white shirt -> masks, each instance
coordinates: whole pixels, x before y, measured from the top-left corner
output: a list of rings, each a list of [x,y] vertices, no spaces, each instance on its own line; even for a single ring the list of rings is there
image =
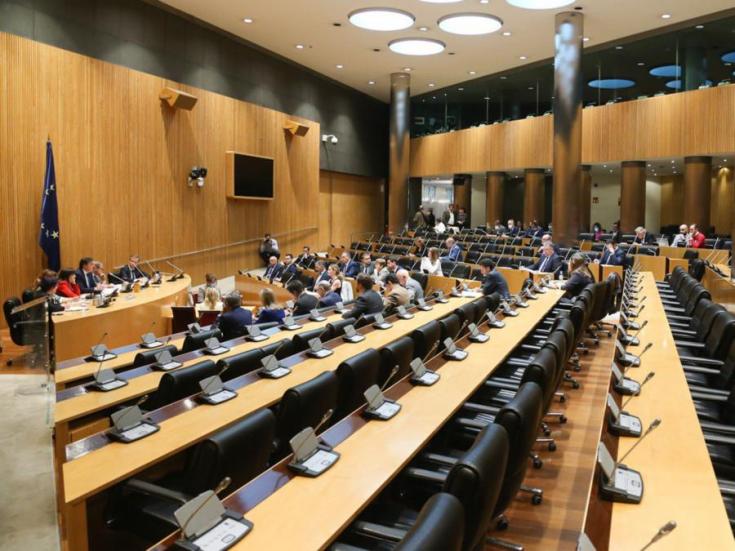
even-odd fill
[[[433,264],[429,257],[423,257],[421,260],[420,271],[424,272],[430,275],[434,275],[443,276],[440,259],[437,259]]]
[[[343,302],[348,302],[354,300],[354,294],[352,286],[350,282],[346,280],[343,280],[342,283],[340,294]]]
[[[449,214],[448,221],[447,225],[451,226],[455,224],[455,219],[454,212],[450,211]]]

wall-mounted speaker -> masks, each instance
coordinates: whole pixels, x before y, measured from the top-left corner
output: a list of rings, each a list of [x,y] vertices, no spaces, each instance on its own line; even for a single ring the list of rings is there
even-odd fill
[[[159,99],[164,101],[171,107],[177,109],[191,110],[198,101],[197,97],[186,92],[168,87],[166,87],[159,93]]]
[[[294,135],[302,137],[306,135],[309,131],[309,127],[296,121],[291,120],[287,120],[284,124],[284,130]]]

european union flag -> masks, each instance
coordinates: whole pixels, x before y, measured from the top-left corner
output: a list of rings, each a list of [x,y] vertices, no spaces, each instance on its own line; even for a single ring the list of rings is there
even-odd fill
[[[55,174],[52,145],[50,139],[47,143],[46,164],[46,169],[44,183],[44,192],[42,200],[40,234],[39,235],[39,245],[47,256],[48,260],[47,264],[48,268],[56,271],[60,270],[60,238],[58,218],[58,211]]]

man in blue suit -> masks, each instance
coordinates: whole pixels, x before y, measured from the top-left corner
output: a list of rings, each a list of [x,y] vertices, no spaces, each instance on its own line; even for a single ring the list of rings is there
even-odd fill
[[[531,270],[546,273],[555,273],[562,265],[562,258],[555,252],[551,243],[545,242],[542,248],[541,255],[538,261],[528,268]]]
[[[292,254],[287,254],[284,256],[283,269],[281,278],[284,282],[293,280],[298,272],[298,268],[297,264],[293,260]]]
[[[447,256],[442,256],[439,260],[444,261],[460,262],[462,249],[455,241],[454,237],[448,237],[446,241],[446,247],[449,251]]]
[[[340,261],[339,266],[341,272],[347,277],[356,277],[360,270],[359,264],[353,260],[348,252],[343,252],[340,257]]]
[[[486,258],[481,260],[480,265],[480,272],[482,276],[482,291],[484,295],[489,295],[494,293],[498,293],[502,299],[510,299],[509,287],[505,278],[501,273],[494,269],[495,265],[491,260]]]
[[[323,281],[328,283],[330,282],[330,278],[324,262],[325,261],[319,260],[314,264],[314,269],[317,275],[314,281],[314,289],[316,290],[317,285]]]
[[[138,279],[145,278],[149,278],[148,274],[140,269],[139,266],[140,259],[138,255],[130,255],[128,264],[121,268],[119,278],[123,280],[131,283]]]
[[[269,258],[269,263],[264,275],[264,278],[269,280],[271,283],[275,280],[279,280],[282,274],[284,267],[278,260],[274,255]]]
[[[602,256],[598,262],[602,265],[607,265],[624,266],[625,252],[619,248],[616,242],[609,240],[606,244],[606,248]]]
[[[241,307],[241,297],[239,293],[233,292],[225,297],[223,301],[223,312],[218,317],[214,324],[219,328],[223,335],[223,340],[230,340],[246,334],[246,326],[252,325],[252,312]]]
[[[337,303],[342,301],[340,294],[330,285],[328,281],[321,281],[316,287],[316,292],[319,298],[318,306],[319,308],[336,306]]]
[[[90,294],[95,292],[97,285],[94,275],[94,260],[90,257],[83,257],[80,261],[78,270],[76,270],[76,281],[80,288],[81,294]]]

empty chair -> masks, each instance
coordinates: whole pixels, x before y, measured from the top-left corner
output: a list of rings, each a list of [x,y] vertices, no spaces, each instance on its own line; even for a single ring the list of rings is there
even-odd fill
[[[380,364],[380,354],[374,349],[370,348],[342,362],[337,368],[336,372],[339,384],[338,403],[333,419],[338,421],[366,403],[363,393],[371,386],[377,383]]]
[[[460,307],[454,310],[454,314],[459,318],[460,324],[468,323],[474,323],[478,317],[477,312],[477,301],[474,302],[466,303]]]
[[[263,357],[275,354],[277,359],[282,359],[297,353],[293,341],[290,339],[286,338],[264,346],[260,349],[263,353]]]
[[[326,324],[326,326],[304,331],[294,335],[293,339],[294,353],[298,353],[307,350],[309,347],[308,343],[311,339],[318,338],[324,343],[332,338],[332,331],[330,326]]]
[[[326,325],[330,328],[330,334],[331,338],[335,338],[340,337],[344,334],[345,327],[348,325],[354,325],[354,319],[343,319],[331,322]]]
[[[200,392],[199,381],[218,373],[217,365],[211,360],[206,360],[173,371],[164,373],[160,379],[158,387],[140,407],[148,411],[158,409],[169,404]]]
[[[261,360],[265,355],[262,349],[253,349],[218,360],[217,365],[219,370],[225,369],[220,376],[223,381],[228,381],[253,371],[261,367]]]
[[[421,286],[424,291],[426,291],[426,287],[428,282],[428,276],[420,271],[411,271],[411,278],[417,281]]]
[[[266,470],[271,452],[275,426],[275,417],[268,408],[259,410],[216,433],[192,448],[186,454],[185,466],[183,470],[152,482],[135,479],[128,480],[113,491],[111,503],[105,512],[109,526],[133,531],[152,543],[179,527],[172,513],[185,502],[206,490],[214,489],[224,477],[231,477],[230,489],[239,488]]]
[[[133,367],[138,367],[152,364],[156,362],[156,356],[163,351],[168,351],[173,357],[179,353],[175,345],[167,345],[165,346],[141,351],[136,354],[133,363]]]
[[[187,334],[181,349],[181,354],[201,349],[205,347],[205,341],[214,337],[220,339],[222,338],[222,334],[219,329],[209,329],[196,334]]]
[[[328,411],[334,412],[337,406],[338,390],[338,380],[336,374],[329,370],[312,379],[285,391],[277,408],[276,441],[276,446],[273,459],[278,461],[290,453],[289,439],[308,426],[315,428],[321,423]],[[321,430],[330,425],[328,420],[322,425]]]
[[[443,343],[445,339],[449,338],[453,341],[458,338],[462,325],[459,318],[455,313],[447,316],[439,321],[440,331],[440,339]]]
[[[410,363],[414,358],[414,342],[412,338],[408,336],[403,336],[380,349],[380,365],[377,384],[382,387],[385,382],[390,375],[395,366],[398,366],[398,371],[393,377],[393,381],[398,380],[408,374],[410,370]]]
[[[414,355],[423,359],[427,359],[427,354],[436,350],[435,346],[440,337],[440,330],[439,323],[433,320],[417,328],[412,332],[411,337],[414,342]]]
[[[173,316],[172,321],[172,332],[175,333],[183,332],[187,330],[188,325],[197,322],[196,310],[194,306],[171,306]]]

